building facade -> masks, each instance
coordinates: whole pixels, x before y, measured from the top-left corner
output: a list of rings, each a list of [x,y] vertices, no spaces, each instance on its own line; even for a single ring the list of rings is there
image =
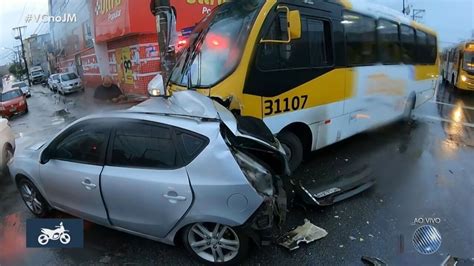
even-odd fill
[[[160,56],[157,38],[155,18],[149,10],[150,0],[91,0],[83,1],[49,0],[50,15],[61,15],[65,13],[76,14],[77,21],[73,23],[51,24],[51,31],[56,49],[55,54],[58,68],[58,72],[74,71],[80,75],[88,88],[94,88],[101,83],[101,78],[106,75],[111,75],[124,93],[146,94],[149,81],[160,72]],[[170,0],[177,11],[177,23],[178,35],[182,38],[188,35],[196,23],[223,0]]]
[[[51,45],[51,41],[50,34],[46,34],[38,35],[34,34],[24,40],[25,58],[26,56],[27,63],[30,68],[36,66],[41,66],[43,70],[46,74],[50,73],[50,67],[48,59],[48,51]]]

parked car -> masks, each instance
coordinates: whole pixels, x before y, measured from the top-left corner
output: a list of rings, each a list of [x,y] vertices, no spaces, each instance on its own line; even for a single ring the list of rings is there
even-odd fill
[[[0,159],[0,169],[4,174],[6,170],[8,170],[7,166],[7,162],[12,158],[15,150],[15,138],[12,130],[8,123],[8,119],[0,118],[0,147],[2,148],[1,152],[2,151]]]
[[[35,66],[30,69],[30,78],[32,82],[32,84],[39,84],[43,82],[45,78],[45,74],[43,70],[40,66]]]
[[[84,91],[84,87],[80,78],[76,73],[72,72],[67,72],[69,73],[63,73],[59,74],[59,82],[57,85],[57,89],[59,93],[64,95],[79,91]]]
[[[58,85],[60,81],[59,74],[53,74],[49,76],[48,81],[48,86],[51,91],[56,92],[57,90]]]
[[[11,87],[14,88],[20,88],[23,93],[27,98],[31,97],[30,87],[24,82],[22,81],[20,82],[14,82]]]
[[[14,88],[9,90],[2,92],[0,102],[0,113],[2,117],[10,118],[11,117],[18,114],[23,114],[28,112],[28,105],[26,100],[26,96],[24,94],[21,89]]]
[[[173,245],[180,239],[191,255],[205,263],[236,263],[247,254],[250,238],[259,243],[268,241],[275,218],[287,211],[283,203],[286,198],[279,175],[288,173],[288,164],[282,147],[262,121],[254,118],[244,117],[237,119],[226,108],[194,91],[177,92],[170,98],[153,98],[129,110],[90,116],[79,120],[63,130],[51,140],[18,152],[10,162],[9,169],[26,205],[33,214],[43,217],[53,208],[108,227]]]

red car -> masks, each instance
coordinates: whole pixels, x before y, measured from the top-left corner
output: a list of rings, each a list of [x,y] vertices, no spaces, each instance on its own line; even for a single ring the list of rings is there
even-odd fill
[[[4,92],[2,92],[0,102],[0,113],[2,117],[10,118],[14,115],[22,113],[28,113],[28,107],[25,95],[23,93],[20,89],[14,89]]]

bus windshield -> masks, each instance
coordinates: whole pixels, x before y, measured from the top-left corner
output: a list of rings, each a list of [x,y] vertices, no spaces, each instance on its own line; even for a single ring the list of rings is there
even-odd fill
[[[467,52],[467,50],[464,54],[464,60],[463,69],[470,72],[474,72],[474,52]]]
[[[235,68],[239,62],[252,25],[263,1],[255,1],[248,0],[243,4],[240,2],[234,2],[226,3],[218,7],[206,18],[197,26],[191,35],[188,46],[184,48],[184,52],[180,56],[176,65],[172,72],[170,80],[171,82],[180,86],[188,86],[206,88],[214,85],[229,75]],[[188,82],[188,77],[191,77],[192,82]]]

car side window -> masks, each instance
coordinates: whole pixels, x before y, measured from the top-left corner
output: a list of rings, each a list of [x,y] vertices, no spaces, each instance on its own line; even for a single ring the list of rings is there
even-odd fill
[[[179,166],[178,157],[178,153],[171,135],[171,129],[165,126],[148,124],[144,122],[129,122],[123,124],[115,130],[115,135],[112,146],[112,152],[110,162],[111,166],[126,167],[149,168],[162,169],[172,169]]]
[[[88,164],[101,165],[103,164],[109,135],[109,130],[104,127],[99,127],[94,124],[89,124],[84,126],[77,126],[67,133],[68,134],[52,148],[52,159],[75,162]]]
[[[176,130],[176,133],[178,145],[181,150],[181,154],[186,164],[188,164],[194,160],[205,148],[209,144],[209,140],[207,137],[194,133],[182,130]]]

